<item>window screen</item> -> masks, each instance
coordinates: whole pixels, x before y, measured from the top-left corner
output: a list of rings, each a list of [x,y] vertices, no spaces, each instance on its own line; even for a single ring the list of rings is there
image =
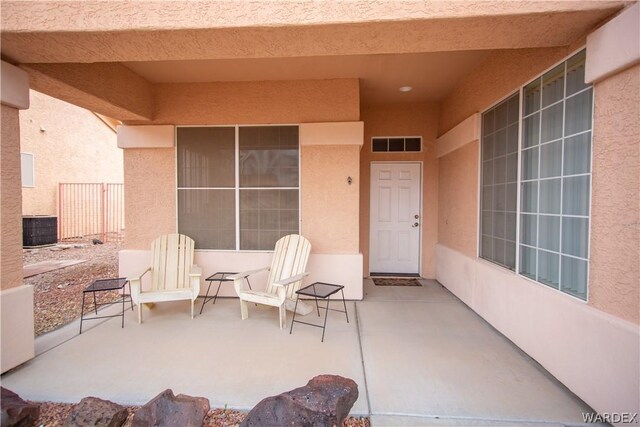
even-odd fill
[[[235,162],[235,127],[178,127],[177,132],[178,217],[178,231],[195,239],[197,249],[236,249],[235,224],[236,219]]]
[[[240,249],[245,250],[259,250],[272,249],[279,238],[288,234],[297,233],[299,228],[298,209],[299,158],[298,137],[298,127],[273,126],[271,127],[252,127],[240,128],[239,146],[240,164]]]
[[[517,187],[519,102],[519,94],[515,94],[483,114],[482,119],[482,131],[481,154],[482,161],[481,180],[481,238],[480,257],[515,270],[516,250]]]
[[[178,231],[195,239],[197,249],[246,250],[272,250],[277,240],[285,235],[299,232],[299,167],[298,126],[244,126],[240,127],[179,127],[177,131],[178,215]]]

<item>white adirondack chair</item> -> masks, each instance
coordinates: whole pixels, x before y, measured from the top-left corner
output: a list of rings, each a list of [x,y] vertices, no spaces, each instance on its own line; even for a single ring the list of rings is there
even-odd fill
[[[301,235],[287,235],[277,241],[275,247],[271,266],[260,269],[242,272],[229,277],[234,280],[234,286],[240,300],[242,320],[249,318],[247,302],[257,303],[272,306],[279,308],[280,329],[284,328],[286,324],[286,310],[294,310],[295,302],[298,296],[295,292],[300,289],[303,278],[309,274],[305,270],[311,248],[310,242]],[[245,284],[247,277],[266,270],[270,271],[265,292],[246,289]],[[306,314],[311,313],[312,307],[306,304],[299,303],[297,313]]]
[[[142,304],[181,300],[191,300],[191,319],[194,315],[194,301],[199,296],[201,269],[193,264],[194,254],[194,241],[190,237],[179,234],[168,234],[159,237],[152,242],[151,250],[152,254],[151,266],[138,276],[129,278],[133,302],[138,305],[138,322],[142,323]],[[141,290],[141,279],[147,272],[151,272],[151,288],[147,290]]]

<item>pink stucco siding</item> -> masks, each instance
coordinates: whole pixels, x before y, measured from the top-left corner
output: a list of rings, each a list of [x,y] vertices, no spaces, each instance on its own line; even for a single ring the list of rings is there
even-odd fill
[[[123,183],[123,167],[122,150],[117,147],[116,133],[94,114],[84,109],[35,91],[30,91],[31,105],[29,109],[20,111],[20,126],[21,132],[20,151],[34,155],[35,187],[22,189],[22,215],[58,215],[58,183]]]

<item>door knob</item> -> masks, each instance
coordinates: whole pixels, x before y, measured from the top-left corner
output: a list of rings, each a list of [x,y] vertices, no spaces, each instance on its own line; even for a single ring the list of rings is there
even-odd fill
[[[415,222],[412,227],[414,228],[419,226],[419,223],[417,222]]]

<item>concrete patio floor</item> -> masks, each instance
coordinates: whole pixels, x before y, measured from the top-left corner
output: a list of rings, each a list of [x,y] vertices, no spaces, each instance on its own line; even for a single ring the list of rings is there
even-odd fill
[[[265,397],[301,386],[317,374],[336,374],[351,378],[358,384],[360,395],[351,412],[353,416],[370,415],[373,426],[388,425],[578,425],[584,423],[581,414],[592,410],[434,280],[421,280],[423,287],[378,287],[366,279],[364,301],[347,303],[350,324],[342,313],[330,311],[324,344],[320,342],[322,330],[297,323],[292,333],[278,328],[277,311],[251,305],[249,320],[241,321],[237,299],[219,299],[215,305],[207,304],[202,314],[190,320],[188,303],[180,302],[157,304],[153,310],[145,309],[143,325],[137,324],[135,312],[127,310],[125,329],[120,328],[120,318],[85,324],[82,335],[77,335],[77,323],[37,339],[38,357],[1,376],[2,386],[11,389],[26,399],[41,401],[77,402],[83,397],[91,395],[126,404],[142,405],[167,387],[175,392],[207,397],[212,406],[248,410]],[[320,321],[312,313],[304,321]]]

